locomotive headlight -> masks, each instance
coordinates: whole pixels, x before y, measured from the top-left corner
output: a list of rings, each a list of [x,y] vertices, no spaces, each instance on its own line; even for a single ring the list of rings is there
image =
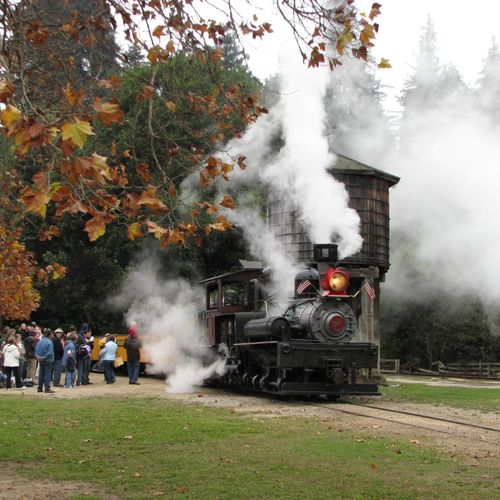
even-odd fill
[[[330,289],[334,292],[341,292],[345,291],[348,285],[348,280],[345,274],[342,272],[337,271],[332,273],[329,277],[328,284]]]
[[[320,284],[324,291],[326,292],[322,295],[335,296],[346,296],[346,291],[349,285],[349,273],[345,270],[341,268],[329,268],[326,273],[322,274]]]

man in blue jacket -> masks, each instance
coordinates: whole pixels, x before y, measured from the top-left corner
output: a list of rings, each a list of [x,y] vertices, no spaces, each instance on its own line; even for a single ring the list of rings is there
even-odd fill
[[[35,354],[39,364],[38,392],[42,392],[45,386],[45,393],[55,393],[50,387],[51,374],[54,360],[54,350],[52,341],[50,338],[51,334],[51,330],[47,328],[43,330],[43,336],[37,344],[35,350]]]
[[[115,341],[115,337],[112,335],[110,335],[108,340],[105,345],[101,350],[99,355],[101,363],[104,369],[104,373],[105,379],[107,384],[111,384],[115,382],[116,378],[114,369],[114,365],[117,351],[118,347]]]

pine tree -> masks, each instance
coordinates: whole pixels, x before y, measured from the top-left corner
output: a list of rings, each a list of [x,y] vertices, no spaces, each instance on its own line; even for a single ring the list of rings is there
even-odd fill
[[[423,27],[419,42],[415,65],[412,73],[405,82],[400,99],[403,109],[400,126],[400,143],[404,149],[406,140],[410,147],[415,138],[415,134],[420,134],[424,131],[431,131],[432,126],[441,127],[439,114],[443,113],[449,118],[453,113],[460,117],[464,112],[464,108],[468,105],[468,89],[456,67],[451,64],[443,64],[437,55],[437,37],[432,21],[429,17],[427,22]],[[433,126],[428,120],[436,122]]]
[[[404,107],[406,112],[410,112],[414,109],[421,109],[422,105],[430,106],[438,100],[440,96],[436,95],[436,90],[439,86],[439,80],[442,69],[441,64],[437,55],[437,36],[430,16],[421,32],[413,74],[406,81],[402,92],[401,103]]]
[[[325,100],[327,116],[327,132],[331,149],[336,152],[370,164],[382,166],[383,161],[387,156],[387,150],[393,146],[393,137],[390,130],[390,124],[387,116],[384,112],[382,102],[384,95],[379,81],[367,65],[357,60],[349,60],[332,72]]]
[[[484,61],[483,66],[478,81],[478,87],[474,96],[479,107],[483,113],[490,117],[493,121],[498,122],[500,119],[498,112],[500,104],[500,49],[495,37],[492,37],[491,44],[487,56]]]

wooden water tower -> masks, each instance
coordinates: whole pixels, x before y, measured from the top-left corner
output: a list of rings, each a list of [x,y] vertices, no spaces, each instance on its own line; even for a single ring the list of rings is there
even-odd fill
[[[349,195],[349,207],[357,211],[360,218],[360,233],[363,239],[362,247],[359,252],[339,262],[338,264],[348,268],[352,279],[359,291],[357,298],[358,329],[357,340],[368,341],[380,344],[379,319],[379,283],[383,281],[390,265],[389,258],[389,189],[399,182],[399,178],[365,164],[342,155],[337,155],[338,159],[335,165],[328,170],[333,177],[344,184]],[[289,205],[286,199],[275,197],[271,194],[268,198],[267,211],[268,225],[285,246],[287,253],[299,262],[310,263],[313,256],[313,243],[329,243],[327,242],[311,242],[306,232],[297,219],[294,208]],[[368,284],[375,290],[375,299],[371,298],[363,287]]]

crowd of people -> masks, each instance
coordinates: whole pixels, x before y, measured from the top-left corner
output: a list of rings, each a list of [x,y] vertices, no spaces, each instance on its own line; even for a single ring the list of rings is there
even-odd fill
[[[42,328],[34,322],[30,323],[21,323],[18,328],[4,327],[0,339],[0,387],[5,386],[6,390],[11,390],[14,383],[18,390],[36,386],[39,392],[54,393],[54,387],[74,388],[81,385],[91,385],[90,376],[92,360],[92,352],[95,340],[89,325],[84,323],[79,331],[72,325],[66,333],[60,328],[52,329]],[[127,352],[127,366],[130,384],[139,384],[140,356],[141,343],[138,339],[136,325],[132,322],[124,346]],[[106,383],[111,384],[116,381],[115,364],[118,350],[118,346],[113,335],[107,333],[102,342],[98,362],[102,366]]]

